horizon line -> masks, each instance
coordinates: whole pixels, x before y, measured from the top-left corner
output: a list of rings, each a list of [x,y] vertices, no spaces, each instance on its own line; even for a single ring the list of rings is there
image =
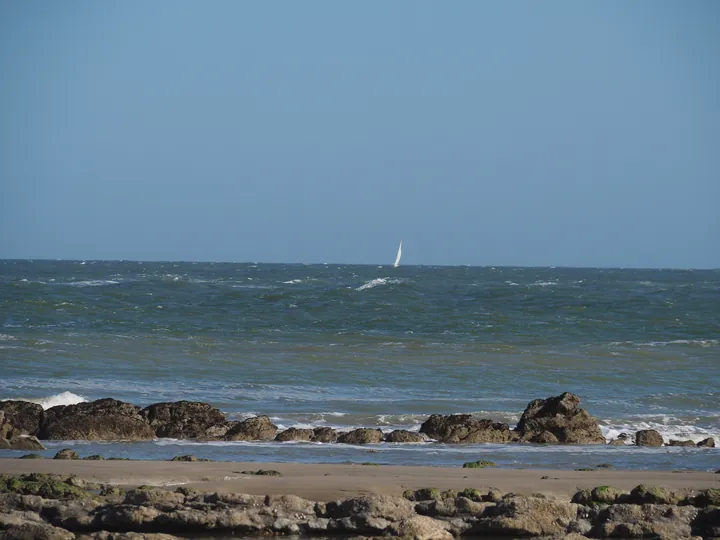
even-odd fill
[[[347,266],[356,266],[393,267],[393,263],[352,263],[330,262],[278,262],[256,261],[240,261],[182,260],[172,260],[158,259],[154,260],[130,259],[89,259],[37,258],[4,258],[0,257],[0,261],[47,262],[69,262],[84,263],[107,262],[140,263],[171,263],[194,264],[222,264],[255,265],[261,264],[272,265],[328,266],[332,265]],[[521,268],[544,269],[590,269],[613,270],[643,270],[710,271],[720,270],[720,267],[653,267],[631,266],[575,266],[559,264],[555,265],[491,264],[403,264],[396,268],[411,267],[442,267],[453,268],[457,267],[484,268]]]

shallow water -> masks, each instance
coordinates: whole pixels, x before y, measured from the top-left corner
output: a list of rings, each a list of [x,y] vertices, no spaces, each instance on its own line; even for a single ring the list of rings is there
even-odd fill
[[[610,439],[621,432],[654,427],[667,438],[720,438],[720,271],[454,267],[419,267],[120,262],[0,261],[0,398],[36,399],[46,406],[111,396],[141,405],[179,399],[208,401],[235,419],[267,413],[280,428],[328,425],[337,428],[368,427],[416,429],[429,414],[467,412],[515,424],[530,399],[575,391]],[[208,458],[255,461],[365,462],[451,465],[482,458],[508,466],[577,468],[604,462],[631,468],[717,469],[719,450],[675,448],[512,446],[379,445],[375,447],[286,443],[193,443],[161,440],[149,443],[113,444],[61,443],[84,453],[163,459],[186,452]]]

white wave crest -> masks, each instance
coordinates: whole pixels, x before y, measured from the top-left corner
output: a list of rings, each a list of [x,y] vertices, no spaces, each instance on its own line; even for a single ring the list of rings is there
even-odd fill
[[[293,279],[291,280],[281,282],[284,284],[296,284],[303,283],[303,280],[299,279]]]
[[[720,431],[713,429],[709,429],[691,424],[684,423],[679,419],[672,417],[658,417],[657,419],[644,421],[624,421],[614,422],[610,421],[600,424],[601,430],[608,441],[615,439],[622,433],[628,433],[632,435],[641,430],[655,430],[659,432],[666,444],[671,440],[691,440],[696,443],[707,438],[711,437],[716,440],[720,439]]]
[[[46,410],[52,407],[60,405],[71,405],[79,403],[87,402],[87,399],[68,391],[66,391],[61,393],[41,398],[14,398],[22,401],[26,401],[39,404]]]
[[[67,282],[61,284],[64,285],[78,287],[89,287],[104,286],[118,284],[120,281],[110,280],[84,280],[86,281]]]
[[[15,341],[17,338],[14,336],[6,334],[0,334],[0,341]]]
[[[650,347],[662,347],[670,345],[684,345],[707,348],[719,345],[720,344],[720,340],[716,339],[679,339],[677,340],[663,341],[641,342],[626,341],[616,342],[611,342],[610,346],[627,346]]]
[[[528,286],[535,286],[544,287],[557,285],[559,283],[556,281],[537,281],[533,283]]]
[[[381,285],[394,284],[399,284],[405,281],[401,279],[386,277],[381,278],[377,278],[367,282],[354,290],[360,291],[376,287]]]

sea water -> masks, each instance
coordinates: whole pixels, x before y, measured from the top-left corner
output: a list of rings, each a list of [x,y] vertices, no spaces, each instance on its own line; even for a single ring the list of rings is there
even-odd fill
[[[361,427],[416,430],[430,414],[470,413],[515,425],[529,401],[569,391],[578,394],[608,439],[641,429],[658,429],[666,440],[720,438],[720,270],[670,270],[342,265],[0,260],[0,399],[30,399],[48,407],[113,396],[142,406],[161,401],[194,400],[212,403],[233,420],[266,413],[279,428],[329,426],[340,430]],[[616,447],[612,446],[385,444],[362,446],[334,444],[256,442],[194,442],[163,439],[136,443],[47,442],[47,457],[66,446],[85,454],[163,460],[184,453],[220,460],[453,465],[484,458],[509,467],[580,468],[608,462],[616,467],[711,470],[720,467],[719,449]],[[16,456],[24,452],[0,451],[0,457]]]

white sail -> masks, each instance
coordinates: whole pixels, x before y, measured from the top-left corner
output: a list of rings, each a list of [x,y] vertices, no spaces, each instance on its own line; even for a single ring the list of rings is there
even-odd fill
[[[394,261],[393,267],[398,267],[402,254],[402,241],[401,241],[399,246],[395,262]]]

